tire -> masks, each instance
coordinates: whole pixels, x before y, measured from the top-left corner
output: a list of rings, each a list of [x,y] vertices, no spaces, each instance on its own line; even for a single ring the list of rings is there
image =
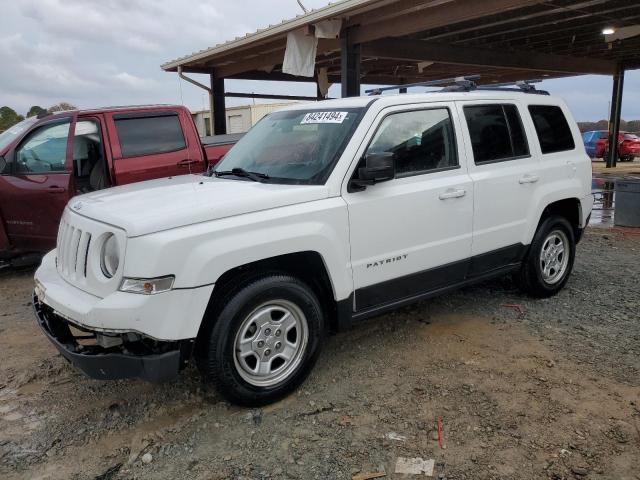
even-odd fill
[[[567,282],[572,270],[575,258],[576,243],[573,229],[569,222],[562,216],[554,215],[547,218],[539,225],[524,262],[518,275],[518,282],[523,290],[533,297],[542,298],[553,296],[561,290]],[[564,253],[560,254],[559,244],[564,245]],[[543,249],[548,256],[543,259]],[[556,244],[556,248],[549,247]]]
[[[317,297],[307,285],[296,278],[285,274],[271,273],[242,282],[230,290],[211,311],[212,317],[207,319],[207,328],[203,329],[196,353],[197,364],[206,384],[213,385],[219,393],[232,403],[250,407],[260,406],[279,400],[293,391],[306,379],[319,356],[325,335],[325,317]]]

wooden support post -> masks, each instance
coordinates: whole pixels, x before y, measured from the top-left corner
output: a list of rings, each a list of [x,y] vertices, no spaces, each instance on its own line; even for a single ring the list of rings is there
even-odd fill
[[[213,124],[212,134],[217,135],[226,134],[227,131],[226,126],[226,116],[225,93],[225,89],[224,78],[216,78],[212,73],[211,78],[212,106],[213,110],[212,116]]]
[[[611,168],[616,166],[618,154],[618,139],[620,128],[621,113],[623,93],[624,79],[625,69],[619,64],[613,77],[613,84],[611,108],[609,126],[608,149],[608,153],[606,161],[606,168]]]
[[[360,62],[361,58],[360,51],[360,45],[352,43],[352,30],[348,28],[342,31],[341,42],[341,79],[342,97],[347,97],[360,96]]]

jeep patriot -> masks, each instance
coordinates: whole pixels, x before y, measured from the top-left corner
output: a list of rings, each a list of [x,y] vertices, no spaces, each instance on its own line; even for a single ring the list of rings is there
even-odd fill
[[[578,243],[592,210],[591,165],[576,124],[564,102],[551,96],[515,91],[478,91],[368,96],[294,105],[265,117],[238,142],[211,172],[149,181],[78,196],[65,207],[55,250],[46,255],[35,275],[34,308],[43,331],[65,358],[86,374],[96,379],[143,378],[153,382],[171,378],[193,360],[207,382],[233,403],[256,406],[280,399],[301,384],[318,358],[327,332],[345,329],[362,319],[472,283],[511,273],[531,296],[548,297],[560,291],[569,279]]]

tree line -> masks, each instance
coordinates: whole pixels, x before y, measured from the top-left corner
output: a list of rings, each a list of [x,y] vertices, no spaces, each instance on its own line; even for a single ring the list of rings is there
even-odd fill
[[[0,133],[26,118],[43,114],[78,109],[73,105],[66,102],[62,102],[52,106],[47,109],[37,105],[32,106],[27,112],[26,117],[17,113],[14,109],[8,106],[4,106],[0,107]]]
[[[609,123],[608,120],[600,120],[596,122],[578,122],[578,125],[581,132],[596,130],[608,130]],[[621,118],[620,125],[620,130],[623,131],[636,133],[640,133],[640,120],[636,120],[626,121]]]

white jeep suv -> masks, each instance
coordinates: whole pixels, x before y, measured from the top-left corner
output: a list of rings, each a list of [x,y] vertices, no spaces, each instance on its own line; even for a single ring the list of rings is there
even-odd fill
[[[326,332],[343,329],[360,320],[467,284],[514,272],[524,290],[536,297],[552,296],[565,285],[572,269],[576,246],[592,210],[591,169],[577,126],[563,102],[545,94],[477,90],[468,92],[440,92],[340,99],[288,107],[261,120],[207,176],[186,175],[119,187],[74,198],[67,207],[60,226],[57,249],[46,255],[35,276],[34,308],[43,331],[68,360],[91,377],[101,379],[139,377],[156,382],[170,378],[194,359],[205,379],[232,402],[253,406],[273,401],[292,391],[304,380],[319,355]]]

